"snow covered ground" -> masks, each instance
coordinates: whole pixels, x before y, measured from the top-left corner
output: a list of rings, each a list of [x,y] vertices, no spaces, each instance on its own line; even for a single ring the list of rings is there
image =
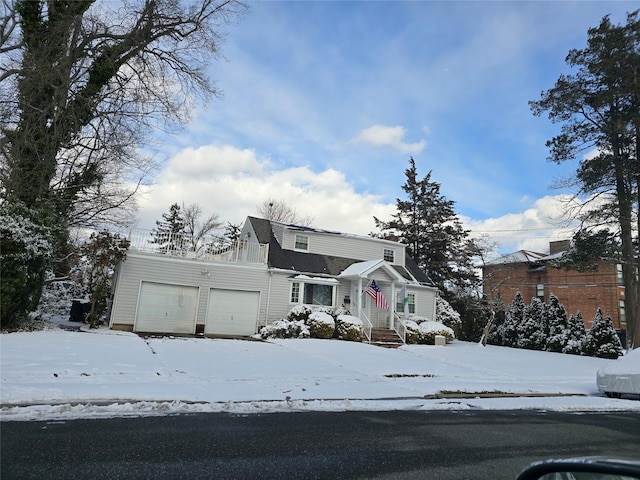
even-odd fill
[[[196,338],[142,338],[134,334],[101,329],[76,332],[53,328],[39,332],[3,334],[0,338],[1,420],[35,420],[209,412],[253,413],[258,412],[319,410],[329,411],[413,409],[463,410],[472,409],[530,409],[564,411],[640,411],[640,401],[605,398],[599,394],[596,385],[596,370],[617,361],[457,342],[444,346],[411,345],[395,350],[346,341],[313,339],[261,341]]]

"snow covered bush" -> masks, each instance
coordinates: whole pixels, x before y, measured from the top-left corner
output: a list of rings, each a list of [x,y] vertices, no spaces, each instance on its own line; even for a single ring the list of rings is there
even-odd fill
[[[64,281],[50,281],[44,285],[40,302],[35,312],[36,316],[46,321],[52,320],[55,317],[69,317],[73,299],[81,299],[88,300],[85,290],[79,283],[66,280]]]
[[[445,337],[447,342],[452,341],[455,337],[454,330],[441,323],[434,321],[426,321],[418,324],[418,335],[417,344],[426,344],[431,345],[435,344],[435,339],[436,335],[441,335]]]
[[[308,320],[309,316],[312,312],[312,310],[310,307],[303,305],[296,305],[291,309],[287,315],[286,319],[293,321],[299,320],[304,321]]]
[[[438,296],[436,298],[436,321],[440,322],[446,326],[450,328],[455,332],[459,330],[462,325],[461,315],[456,311],[453,308],[446,300]]]
[[[601,310],[598,308],[594,321],[590,330],[586,333],[583,351],[584,355],[595,356],[601,358],[616,359],[624,353],[623,347],[615,330],[610,316],[603,317]]]
[[[581,355],[586,337],[586,333],[581,313],[579,310],[575,316],[571,315],[568,320],[568,326],[566,332],[566,343],[562,350],[562,353]]]
[[[411,315],[405,324],[407,330],[406,339],[406,343],[429,344],[435,344],[435,335],[443,335],[446,339],[448,343],[455,338],[455,333],[453,329],[438,321],[434,321],[425,317],[415,315]]]
[[[319,311],[315,311],[310,314],[307,321],[304,323],[309,327],[310,336],[313,338],[328,339],[333,338],[335,330],[335,322],[333,317],[328,313]]]
[[[0,326],[2,330],[9,329],[18,329],[27,318],[29,312],[33,311],[39,302],[46,270],[51,258],[53,249],[51,231],[34,220],[39,214],[29,209],[22,202],[5,200],[0,203],[0,258],[2,266],[2,280],[0,284]]]
[[[550,294],[549,303],[546,310],[546,316],[548,328],[548,333],[546,345],[546,351],[554,352],[558,353],[563,351],[567,344],[567,340],[566,331],[568,327],[567,315],[564,306],[560,304],[558,299],[554,294]]]
[[[518,327],[518,335],[516,347],[520,348],[535,350],[542,350],[546,344],[546,336],[543,329],[543,323],[545,304],[537,297],[533,297],[530,304],[524,307],[522,324]]]
[[[289,338],[309,338],[310,334],[309,327],[301,320],[293,320],[281,319],[269,325],[264,326],[259,333],[262,339]]]
[[[363,335],[363,322],[358,318],[350,315],[342,314],[336,318],[336,326],[337,338],[343,340],[361,342]]]
[[[418,337],[419,333],[418,324],[414,321],[408,320],[404,322],[406,330],[405,340],[407,344],[414,344],[418,343]]]

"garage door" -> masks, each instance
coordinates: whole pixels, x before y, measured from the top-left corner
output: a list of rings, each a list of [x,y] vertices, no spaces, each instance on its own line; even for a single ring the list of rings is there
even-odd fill
[[[250,336],[256,333],[260,296],[260,292],[216,289],[210,289],[209,300],[205,330],[205,334],[232,335]]]
[[[198,295],[198,287],[183,286],[150,282],[142,282],[139,297],[134,331],[156,333],[172,333],[195,334],[195,329]]]

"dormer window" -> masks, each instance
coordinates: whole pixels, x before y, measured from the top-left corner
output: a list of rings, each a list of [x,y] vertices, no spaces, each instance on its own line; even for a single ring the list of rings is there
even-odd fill
[[[295,238],[294,249],[294,250],[307,252],[308,250],[308,241],[309,239],[307,235],[296,234]]]
[[[392,249],[384,249],[383,254],[383,259],[388,262],[391,263],[395,262],[394,261],[394,250]]]

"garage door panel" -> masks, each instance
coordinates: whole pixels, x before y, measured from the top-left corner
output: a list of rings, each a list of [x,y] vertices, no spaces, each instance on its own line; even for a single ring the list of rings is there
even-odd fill
[[[251,335],[255,334],[258,317],[259,304],[260,300],[260,292],[252,291],[226,290],[220,289],[210,289],[209,300],[207,314],[207,318],[205,326],[205,334],[232,335]]]
[[[142,282],[141,285],[135,323],[135,330],[140,332],[161,333],[178,333],[191,334],[195,333],[195,327],[198,297],[198,287],[184,286],[151,282]]]

